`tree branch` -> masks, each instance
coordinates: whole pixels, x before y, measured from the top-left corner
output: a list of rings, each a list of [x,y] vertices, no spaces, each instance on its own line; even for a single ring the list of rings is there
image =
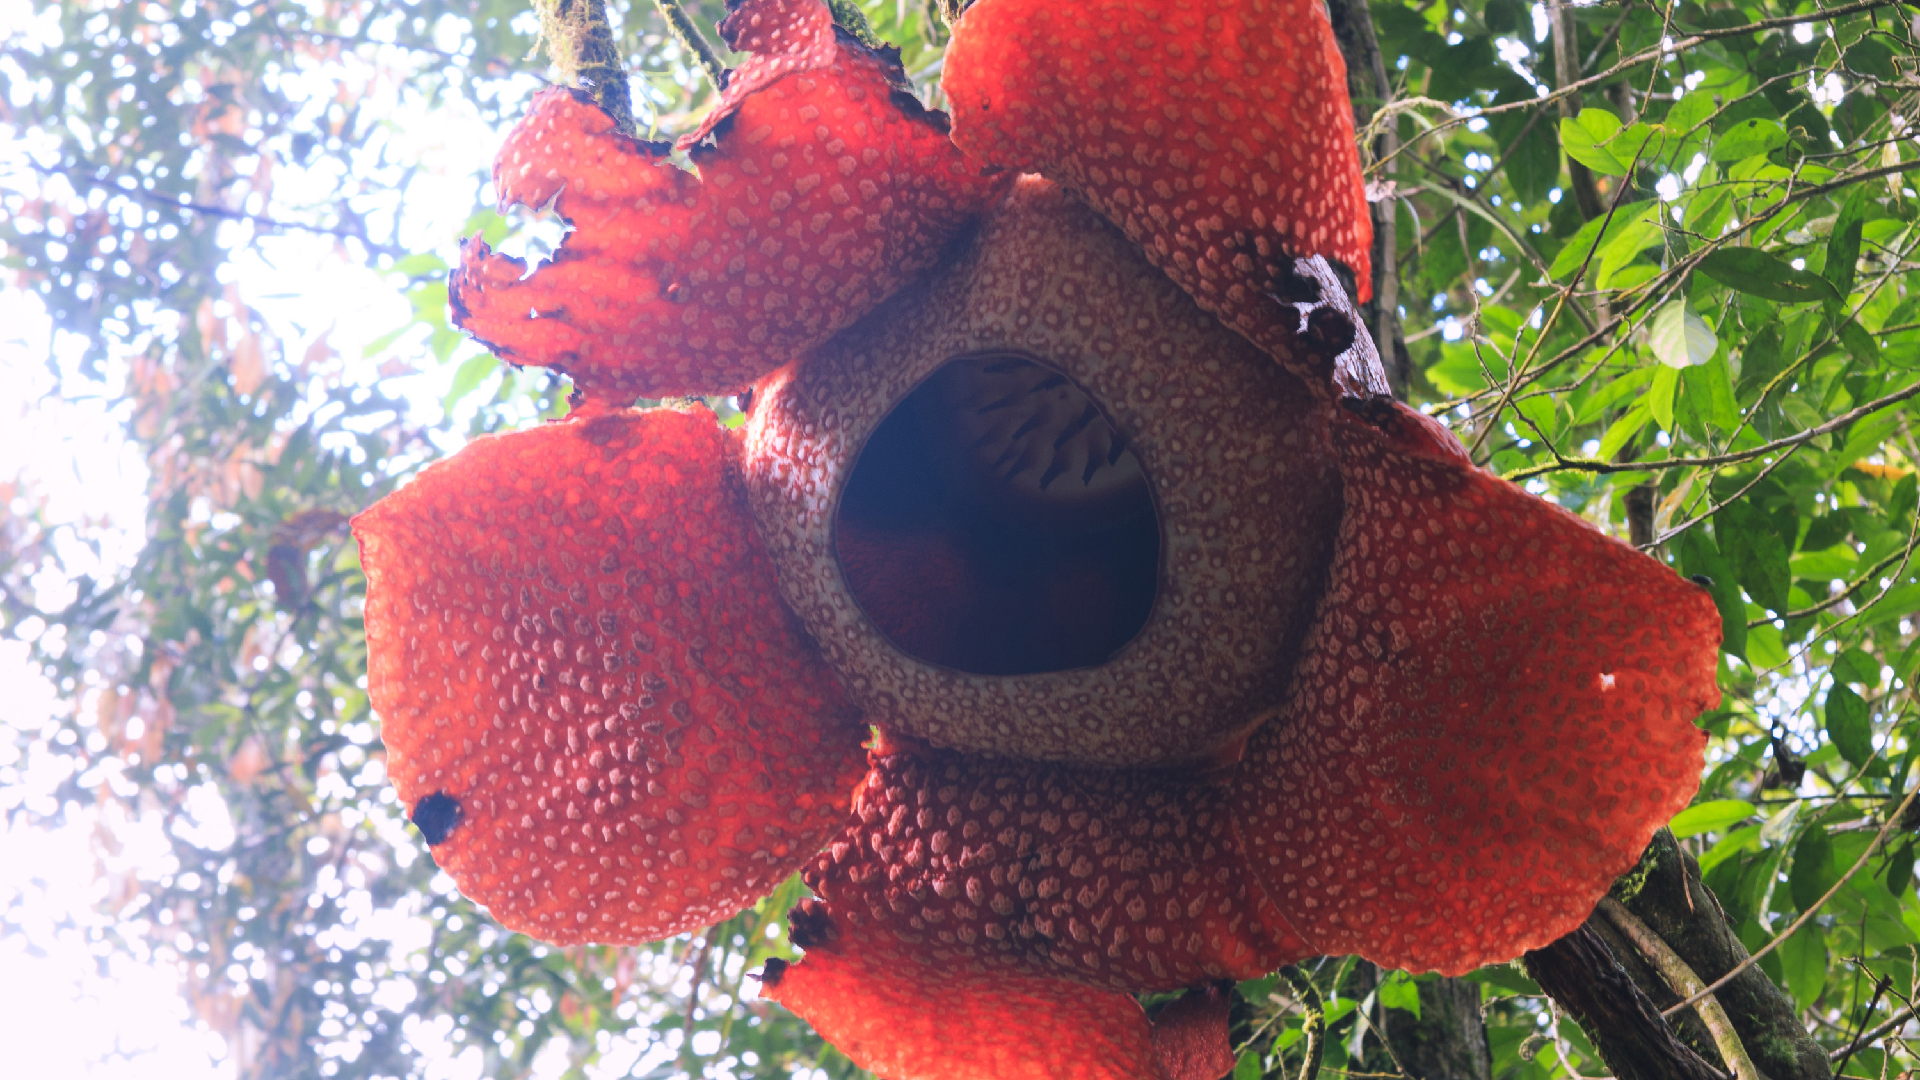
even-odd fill
[[[686,12],[680,0],[655,0],[655,6],[666,21],[670,33],[678,44],[693,56],[717,93],[725,86],[726,66],[719,60],[716,52],[699,27]]]
[[[1649,461],[1612,462],[1599,459],[1573,458],[1556,455],[1556,462],[1523,468],[1505,475],[1503,479],[1517,483],[1536,476],[1558,471],[1581,471],[1599,474],[1645,472],[1679,468],[1710,467],[1741,463],[1794,447],[1818,437],[1841,429],[1867,416],[1920,395],[1920,382],[1861,405],[1822,424],[1746,450],[1717,455]]]
[[[1615,925],[1654,967],[1676,994],[1700,994],[1703,981],[1662,939],[1615,899],[1607,895],[1600,900],[1597,910]],[[1739,1080],[1764,1080],[1747,1053],[1721,1004],[1712,995],[1704,995],[1695,1009],[1710,1032],[1717,1049]]]
[[[1676,1036],[1649,999],[1616,960],[1603,939],[1586,923],[1571,933],[1523,956],[1523,967],[1536,983],[1580,1024],[1618,1080],[1727,1080],[1722,1074]]]
[[[614,119],[620,131],[631,134],[635,128],[628,77],[610,26],[604,0],[537,0],[534,6],[541,22],[540,37],[563,81],[588,90],[598,105]]]

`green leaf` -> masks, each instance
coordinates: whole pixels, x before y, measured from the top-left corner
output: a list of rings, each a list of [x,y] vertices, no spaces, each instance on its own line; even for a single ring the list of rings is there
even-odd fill
[[[445,260],[435,252],[422,252],[400,258],[390,267],[389,272],[410,277],[422,276],[428,274],[444,274],[449,268]]]
[[[1840,449],[1830,460],[1829,468],[1834,475],[1864,458],[1880,453],[1888,440],[1896,434],[1906,421],[1900,410],[1891,409],[1884,412],[1866,417],[1850,426]]]
[[[1896,898],[1902,897],[1912,887],[1914,879],[1915,853],[1913,840],[1909,840],[1886,857],[1885,882],[1890,893]]]
[[[1836,218],[1827,246],[1824,276],[1831,284],[1838,298],[1843,300],[1852,290],[1860,250],[1863,227],[1866,219],[1875,208],[1868,194],[1867,185],[1856,185]]]
[[[1581,266],[1588,258],[1590,250],[1596,254],[1603,229],[1611,236],[1616,236],[1628,223],[1639,219],[1652,204],[1651,199],[1619,206],[1611,216],[1603,215],[1584,223],[1557,253],[1549,268],[1549,275],[1557,280]]]
[[[1875,370],[1879,368],[1880,348],[1873,336],[1856,320],[1850,319],[1841,324],[1839,335],[1842,344],[1851,359],[1863,370]]]
[[[378,337],[364,346],[362,354],[363,358],[370,358],[380,354],[388,348],[404,334],[415,326],[415,322],[409,322]]]
[[[1687,93],[1674,104],[1662,121],[1661,126],[1676,137],[1684,137],[1694,128],[1711,117],[1716,107],[1713,94],[1703,87]]]
[[[1781,943],[1777,950],[1787,987],[1796,999],[1803,1004],[1810,1004],[1819,997],[1825,988],[1828,964],[1828,957],[1822,934],[1815,925],[1810,924]]]
[[[1702,318],[1690,309],[1682,298],[1667,303],[1654,314],[1649,331],[1649,343],[1656,356],[1663,363],[1675,369],[1708,363],[1717,350],[1718,342],[1712,330]]]
[[[1757,117],[1742,121],[1723,133],[1713,142],[1709,156],[1715,162],[1739,161],[1767,153],[1787,143],[1788,135],[1784,127],[1774,120]]]
[[[1797,909],[1803,912],[1810,909],[1826,892],[1839,877],[1833,866],[1832,842],[1823,826],[1813,823],[1794,846],[1792,866],[1788,874],[1789,893]]]
[[[1691,231],[1709,237],[1718,235],[1731,201],[1731,195],[1724,187],[1716,190],[1699,191],[1688,197],[1685,213],[1685,225]]]
[[[1612,460],[1628,442],[1645,426],[1651,415],[1648,402],[1644,399],[1635,404],[1622,416],[1612,424],[1604,434],[1598,447],[1597,456],[1604,460]]]
[[[1621,173],[1629,172],[1636,160],[1644,162],[1654,153],[1645,149],[1659,133],[1656,128],[1644,123],[1634,123],[1620,131],[1607,142],[1606,150],[1622,165]]]
[[[448,326],[441,326],[433,331],[429,338],[429,348],[438,362],[445,364],[450,360],[455,349],[468,340],[463,333]]]
[[[1846,50],[1845,63],[1849,70],[1891,82],[1899,76],[1893,62],[1893,52],[1889,47],[1876,38],[1868,37],[1857,42]]]
[[[1741,596],[1735,572],[1703,529],[1696,527],[1681,534],[1677,552],[1684,571],[1691,576],[1705,577],[1710,582],[1707,586],[1721,614],[1722,626],[1722,651],[1745,660],[1746,654],[1746,605]]]
[[[1731,431],[1739,424],[1740,418],[1725,354],[1717,351],[1715,357],[1705,365],[1687,369],[1681,373],[1686,399],[1693,404],[1695,409],[1720,431]]]
[[[491,354],[483,351],[475,354],[464,361],[456,371],[442,404],[444,409],[450,412],[463,400],[478,387],[484,379],[498,369],[499,363]]]
[[[1730,826],[1745,820],[1755,814],[1755,805],[1740,799],[1722,799],[1697,804],[1682,811],[1671,820],[1669,827],[1676,837],[1688,837],[1709,832],[1723,832]]]
[[[1861,767],[1873,756],[1872,729],[1869,710],[1863,699],[1845,685],[1837,685],[1828,692],[1825,708],[1825,725],[1828,736],[1843,758],[1856,767]]]
[[[1231,1080],[1261,1080],[1264,1074],[1264,1068],[1259,1054],[1255,1051],[1250,1049],[1242,1053],[1236,1063],[1231,1076]]]
[[[1619,159],[1607,145],[1621,129],[1620,121],[1609,109],[1598,107],[1582,109],[1578,116],[1562,118],[1559,127],[1561,144],[1569,156],[1595,172],[1607,175],[1624,175],[1628,170],[1628,163]]]
[[[1858,683],[1871,689],[1877,687],[1881,679],[1880,664],[1858,648],[1850,648],[1835,659],[1830,670],[1836,681],[1844,683]]]
[[[1697,266],[1700,272],[1720,283],[1744,293],[1783,303],[1813,302],[1834,298],[1833,288],[1825,278],[1793,267],[1790,263],[1767,252],[1752,247],[1721,247],[1706,255]]]
[[[1650,206],[1636,218],[1625,221],[1623,228],[1609,230],[1610,239],[1601,248],[1593,281],[1596,288],[1608,288],[1616,274],[1648,247],[1661,241],[1663,233],[1657,218],[1658,207]],[[1623,219],[1616,217],[1617,224]]]
[[[1578,405],[1572,422],[1578,426],[1595,422],[1608,410],[1622,400],[1632,396],[1650,383],[1656,368],[1649,366],[1640,366],[1601,385],[1582,403]]]
[[[1790,552],[1782,538],[1775,531],[1776,525],[1761,508],[1750,501],[1739,501],[1722,508],[1715,516],[1715,533],[1726,559],[1738,575],[1739,584],[1762,606],[1776,613],[1788,610],[1787,599],[1790,580]]]
[[[1699,859],[1702,874],[1708,873],[1716,866],[1730,857],[1759,847],[1762,827],[1757,824],[1733,830],[1728,833]]]
[[[1672,432],[1673,428],[1674,398],[1679,381],[1679,372],[1673,367],[1663,365],[1656,370],[1647,398],[1649,412],[1662,429]]]
[[[1421,1009],[1418,984],[1412,975],[1402,969],[1388,972],[1377,989],[1378,999],[1383,1006],[1411,1012],[1417,1019],[1420,1015]]]

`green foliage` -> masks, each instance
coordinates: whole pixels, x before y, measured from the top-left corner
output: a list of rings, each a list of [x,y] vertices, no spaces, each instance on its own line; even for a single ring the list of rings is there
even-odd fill
[[[0,76],[0,137],[33,149],[0,184],[0,261],[8,288],[36,296],[83,361],[61,392],[120,396],[129,438],[152,472],[144,543],[133,566],[99,581],[77,576],[66,546],[100,544],[94,532],[42,518],[43,493],[11,488],[0,558],[0,629],[35,641],[42,672],[76,699],[75,712],[0,756],[0,803],[15,827],[111,809],[156,825],[171,850],[164,866],[114,892],[101,919],[74,918],[100,945],[179,967],[195,1017],[227,1042],[237,1076],[409,1076],[426,1069],[422,1047],[477,1051],[485,1076],[525,1074],[550,1045],[574,1073],[609,1054],[611,1034],[671,1073],[725,1063],[736,1076],[786,1076],[830,1053],[789,1013],[740,1005],[749,970],[789,950],[780,921],[799,882],[723,926],[644,949],[553,949],[504,931],[452,889],[395,803],[365,688],[364,583],[345,521],[443,450],[457,407],[474,433],[565,411],[565,387],[542,375],[507,374],[446,322],[448,248],[408,253],[396,239],[418,163],[375,93],[383,79],[403,88],[402,105],[470,109],[504,131],[538,82],[526,61],[532,27],[518,1],[428,0],[389,6],[48,4],[34,33],[9,38]],[[282,340],[235,277],[234,261],[276,234],[337,240],[336,255],[383,273],[410,302],[414,317],[352,358]],[[673,125],[705,94],[647,7],[624,25],[642,116]],[[386,375],[449,369],[448,420],[435,423],[361,374],[371,361]],[[333,178],[317,202],[296,202],[270,181],[278,168]],[[479,207],[462,231],[499,242],[516,224]],[[72,586],[73,601],[39,609],[50,575]],[[231,838],[201,821],[208,796],[232,819]],[[67,778],[47,792],[25,779],[35,767]],[[698,1032],[719,1034],[722,1052],[695,1053]],[[326,88],[317,99],[298,89],[311,76]],[[471,161],[476,189],[488,162]]]
[[[115,947],[180,963],[199,1016],[232,1043],[241,1076],[418,1074],[418,1025],[443,1023],[455,1047],[478,1047],[488,1075],[521,1074],[557,1038],[574,1073],[638,1044],[654,1074],[855,1072],[783,1010],[741,1000],[747,971],[787,950],[778,921],[798,884],[710,932],[639,949],[552,950],[501,932],[436,875],[388,791],[364,686],[360,572],[340,522],[460,437],[559,412],[565,388],[542,377],[504,372],[446,323],[447,249],[405,251],[398,240],[411,168],[394,122],[365,91],[301,97],[291,88],[349,62],[377,70],[414,101],[470,108],[503,131],[536,83],[523,4],[503,0],[424,0],[380,7],[67,2],[43,10],[56,35],[9,38],[0,72],[0,130],[33,149],[0,183],[0,271],[86,344],[80,391],[121,395],[130,437],[154,469],[145,545],[131,570],[73,583],[70,599],[42,606],[35,581],[64,567],[66,534],[40,521],[29,494],[15,498],[0,566],[0,629],[34,639],[42,670],[76,700],[74,716],[20,739],[26,759],[63,761],[67,777],[49,804],[5,798],[27,769],[0,765],[0,806],[18,822],[116,804],[163,822],[178,867],[114,897]],[[1816,9],[1770,1],[1533,7],[1503,0],[1379,4],[1372,8],[1393,104],[1365,133],[1368,178],[1390,199],[1408,397],[1454,425],[1476,460],[1705,580],[1723,617],[1722,705],[1701,721],[1713,738],[1699,799],[1674,825],[1747,945],[1762,946],[1831,891],[1807,925],[1761,961],[1832,1047],[1913,999],[1920,918],[1908,821],[1879,849],[1870,842],[1915,781],[1916,464],[1911,402],[1920,392],[1920,220],[1911,119],[1920,109],[1911,11],[1871,0]],[[446,420],[422,421],[332,355],[294,356],[232,286],[234,256],[273,234],[321,235],[391,279],[414,313],[369,351],[398,370],[445,371]],[[1479,971],[1497,1077],[1519,1080],[1604,1072],[1586,1039],[1512,966]],[[1421,981],[1332,958],[1308,969],[1327,997],[1327,1068],[1388,1072],[1377,1031],[1419,1013]],[[643,135],[676,132],[711,102],[707,82],[647,4],[615,9]],[[1282,983],[1243,983],[1236,1080],[1298,1071],[1301,1015]],[[926,4],[860,3],[934,105],[945,31]],[[235,821],[232,844],[197,846],[189,801],[199,789],[216,793]],[[333,188],[299,202],[270,184],[275,163],[330,175]],[[1914,1068],[1909,1052],[1896,1043],[1856,1054],[1849,1075]],[[477,207],[465,229],[496,243],[530,225]],[[418,940],[376,933],[376,911],[424,929]],[[1562,18],[1570,55],[1556,58],[1548,18]],[[1630,519],[1628,493],[1640,490],[1652,514]],[[710,29],[720,3],[686,5]]]
[[[1674,823],[1750,948],[1765,944],[1839,883],[1835,896],[1760,966],[1793,993],[1817,1037],[1835,1046],[1914,997],[1912,950],[1920,946],[1912,840],[1902,831],[1869,856],[1868,844],[1912,783],[1916,600],[1913,399],[1920,385],[1920,300],[1914,288],[1919,150],[1894,118],[1911,115],[1917,100],[1911,20],[1893,6],[1849,5],[1834,16],[1766,3],[1562,6],[1573,63],[1557,66],[1547,8],[1518,12],[1489,3],[1372,6],[1398,113],[1391,142],[1370,142],[1369,179],[1396,184],[1395,242],[1412,398],[1453,423],[1478,460],[1625,537],[1634,526],[1677,571],[1704,579],[1723,615],[1722,706],[1702,721],[1714,738],[1699,800]],[[1496,1077],[1605,1073],[1573,1023],[1547,1023],[1536,988],[1509,968],[1472,975],[1486,988]],[[1629,522],[1628,492],[1650,488],[1652,516]],[[1271,1043],[1266,1076],[1290,1062],[1285,1035]],[[1877,975],[1898,972],[1868,1017]],[[1353,1039],[1338,1023],[1329,1039],[1330,1056]],[[1849,1075],[1880,1067],[1856,1054]],[[1375,1051],[1364,1067],[1394,1071]],[[1889,1067],[1913,1067],[1898,1049]]]

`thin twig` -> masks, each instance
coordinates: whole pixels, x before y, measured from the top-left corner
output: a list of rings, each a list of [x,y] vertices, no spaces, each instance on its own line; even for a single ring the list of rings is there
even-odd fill
[[[1858,0],[1858,2],[1806,13],[1761,20],[1737,26],[1700,31],[1669,43],[1665,42],[1626,58],[1601,72],[1557,88],[1545,96],[1492,106],[1450,118],[1410,138],[1397,153],[1405,153],[1424,137],[1457,127],[1471,120],[1522,109],[1542,107],[1603,83],[1640,64],[1683,52],[1708,41],[1742,36],[1814,22],[1835,21],[1847,15],[1898,5],[1896,0]]]
[[[1622,183],[1616,190],[1603,218],[1601,228],[1567,285],[1559,291],[1553,310],[1547,314],[1524,361],[1517,365],[1509,364],[1509,374],[1500,397],[1491,411],[1485,415],[1489,418],[1469,450],[1469,457],[1477,458],[1489,434],[1497,424],[1500,413],[1511,403],[1514,394],[1522,388],[1528,371],[1558,319],[1560,312],[1569,306],[1573,291],[1587,272],[1630,187]],[[1651,139],[1641,144],[1629,166],[1628,176],[1637,168]],[[1600,334],[1605,328],[1591,332]]]
[[[1522,235],[1471,189],[1464,192],[1448,186],[1423,181],[1418,187],[1453,202],[1489,222],[1505,236],[1545,279],[1549,277],[1547,264]],[[1595,325],[1591,316],[1576,305],[1575,313],[1590,331]],[[1450,180],[1454,179],[1424,159],[1416,159],[1424,167],[1434,174]]]
[[[1891,977],[1881,976],[1877,982],[1875,992],[1862,1016],[1861,1024],[1863,1028],[1891,984]],[[1857,1041],[1849,1046],[1845,1055],[1838,1059],[1833,1071],[1837,1075],[1844,1075],[1844,1069],[1859,1046]],[[1860,961],[1856,961],[1854,992],[1857,998],[1857,982],[1862,965]],[[1863,929],[1867,911],[1863,910],[1862,917]]]
[[[683,1020],[684,1045],[690,1050],[700,987],[705,975],[708,959],[716,934],[711,929],[703,938],[691,962],[691,977]]]
[[[283,231],[297,231],[357,240],[378,251],[395,250],[370,239],[363,230],[341,227],[331,227],[284,220],[189,200],[138,187],[129,187],[57,168],[51,168],[30,162],[30,168],[44,177],[59,177],[73,184],[134,198],[151,205],[235,221],[242,221],[265,228]]]
[[[1829,1056],[1829,1060],[1840,1061],[1851,1055],[1856,1051],[1872,1044],[1914,1018],[1919,1007],[1909,1006],[1872,1030],[1861,1035],[1847,1046],[1832,1051]]]
[[[1634,316],[1672,294],[1678,283],[1708,255],[1744,235],[1767,224],[1788,208],[1830,191],[1893,174],[1920,171],[1920,159],[1843,175],[1825,183],[1800,187],[1722,236],[1718,241],[1696,250],[1644,285],[1640,299],[1603,323],[1599,328],[1564,348],[1552,358],[1536,366],[1530,364],[1520,385],[1531,385],[1565,362],[1607,339],[1619,327],[1632,321]],[[1466,396],[1453,404],[1470,403],[1499,392],[1504,397],[1517,387],[1510,381],[1499,387],[1490,387]],[[1571,282],[1560,291],[1561,301],[1578,282],[1585,269],[1584,263]],[[1617,192],[1625,192],[1628,186],[1622,185]]]
[[[1589,472],[1599,474],[1641,472],[1697,467],[1714,467],[1741,463],[1791,448],[1844,427],[1866,416],[1920,395],[1920,383],[1916,383],[1891,394],[1867,403],[1815,427],[1745,450],[1725,454],[1649,461],[1612,462],[1601,459],[1573,458],[1556,455],[1556,462],[1516,470],[1503,478],[1515,483],[1543,474],[1566,470]]]
[[[1871,581],[1879,577],[1888,566],[1911,556],[1915,547],[1915,538],[1911,536],[1909,542],[1900,549],[1890,553],[1852,582],[1843,590],[1818,603],[1779,615],[1780,620],[1791,620],[1808,617],[1829,609],[1843,602]],[[1749,621],[1747,628],[1752,629],[1773,622],[1773,618],[1757,618]]]

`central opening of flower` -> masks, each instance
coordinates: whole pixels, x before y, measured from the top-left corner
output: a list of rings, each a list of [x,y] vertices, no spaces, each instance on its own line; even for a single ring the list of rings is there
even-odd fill
[[[970,673],[993,675],[1029,674],[1100,665],[1139,633],[1151,611],[1158,582],[1160,528],[1147,479],[1136,456],[1090,395],[1066,376],[1029,355],[998,352],[961,356],[946,363],[894,409],[867,440],[847,483],[835,523],[836,553],[857,603],[897,647],[916,658]]]

